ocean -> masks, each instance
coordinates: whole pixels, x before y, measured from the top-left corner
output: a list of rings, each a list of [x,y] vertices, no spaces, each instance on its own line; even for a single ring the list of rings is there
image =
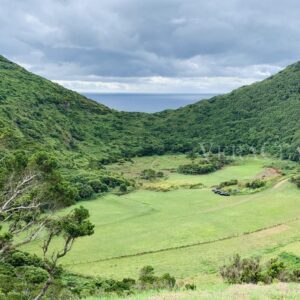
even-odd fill
[[[157,112],[168,109],[176,109],[183,106],[194,103],[200,100],[205,99],[209,99],[217,94],[159,94],[123,93],[82,93],[87,97],[109,107],[120,111],[141,112],[146,112],[150,113]]]

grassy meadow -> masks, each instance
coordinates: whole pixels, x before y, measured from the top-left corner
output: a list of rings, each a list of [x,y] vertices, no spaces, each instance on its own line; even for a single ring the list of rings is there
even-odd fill
[[[266,259],[283,251],[292,252],[299,251],[300,229],[299,208],[300,202],[300,192],[295,185],[286,180],[287,176],[278,174],[270,178],[270,185],[265,189],[256,193],[224,197],[213,193],[210,187],[223,181],[233,179],[245,181],[260,177],[269,166],[281,164],[269,158],[257,157],[249,157],[235,160],[233,164],[209,175],[184,175],[174,172],[179,165],[188,161],[184,155],[165,155],[165,156],[137,158],[132,162],[110,165],[108,169],[114,172],[122,172],[125,177],[138,180],[139,188],[132,192],[122,195],[108,194],[93,200],[77,203],[89,209],[92,221],[95,225],[95,235],[83,238],[75,244],[70,254],[61,261],[68,270],[81,274],[117,278],[131,277],[136,278],[140,268],[146,265],[152,265],[158,274],[169,272],[182,282],[211,283],[220,283],[221,279],[218,275],[218,269],[232,254],[239,253],[243,256],[259,255]],[[148,168],[163,171],[166,177],[149,182],[139,179],[140,171]],[[39,241],[37,240],[26,248],[32,252],[39,252]],[[171,185],[176,188],[169,191],[160,191],[160,186]],[[190,189],[188,184],[203,183],[202,188]],[[149,190],[150,185],[158,190]]]

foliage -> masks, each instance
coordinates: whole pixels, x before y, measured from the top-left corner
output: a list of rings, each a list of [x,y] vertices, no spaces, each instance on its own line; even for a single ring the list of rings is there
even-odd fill
[[[186,291],[187,290],[196,290],[196,285],[194,284],[189,283],[185,284]]]
[[[291,181],[295,184],[296,184],[299,189],[300,187],[300,176],[294,176]]]
[[[124,183],[122,185],[121,183],[119,190],[121,191],[119,192],[125,193],[127,191],[127,187]]]
[[[155,170],[151,169],[145,169],[141,172],[140,176],[142,179],[147,180],[152,180],[158,178],[162,178],[164,176],[163,172],[159,171],[156,172]]]
[[[218,185],[218,188],[223,188],[229,186],[237,185],[238,184],[238,180],[234,179],[231,180],[222,182]]]
[[[210,173],[222,168],[223,167],[227,164],[231,163],[232,161],[231,159],[227,158],[223,155],[215,155],[209,154],[209,156],[198,161],[199,162],[188,164],[182,165],[178,167],[178,172],[184,174],[189,174],[193,175],[204,174]]]
[[[245,184],[246,187],[252,189],[257,189],[265,186],[266,184],[266,182],[262,180],[258,179],[255,179],[255,180],[248,182]]]
[[[155,276],[154,269],[152,266],[144,266],[140,271],[139,279],[138,281],[140,290],[141,289],[149,289],[153,288],[160,289],[171,289],[175,287],[176,282],[175,278],[168,273],[164,274],[160,277]]]
[[[220,271],[221,276],[229,283],[233,284],[234,283],[256,283],[261,280],[261,269],[260,262],[258,258],[247,258],[241,259],[240,255],[235,255],[231,260],[229,264],[222,267]]]
[[[61,163],[75,168],[82,162],[85,167],[99,168],[103,165],[136,155],[141,156],[174,152],[189,153],[189,157],[193,159],[199,154],[208,152],[241,155],[265,152],[298,161],[300,155],[297,149],[300,143],[300,131],[298,119],[300,114],[299,95],[300,62],[292,65],[275,75],[259,83],[240,88],[226,95],[218,96],[175,110],[169,110],[154,114],[117,112],[29,72],[0,56],[0,133],[2,148],[7,149],[34,149],[41,148],[54,153]],[[80,160],[83,155],[86,162]],[[18,105],[22,99],[22,106]]]
[[[230,263],[221,267],[220,272],[221,276],[229,283],[233,284],[248,283],[252,283],[257,284],[258,282],[271,283],[275,281],[275,280],[287,282],[300,282],[300,270],[298,266],[294,265],[287,267],[284,261],[280,257],[271,259],[262,266],[258,258],[246,258],[242,259],[238,254],[231,259]],[[299,257],[296,258],[299,260]]]

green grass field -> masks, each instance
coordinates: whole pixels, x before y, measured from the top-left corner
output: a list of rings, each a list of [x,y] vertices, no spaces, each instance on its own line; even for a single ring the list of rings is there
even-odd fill
[[[132,163],[109,166],[110,170],[117,172],[122,170],[127,178],[136,178],[141,170],[150,167],[167,172],[167,178],[151,183],[157,185],[161,185],[167,182],[180,186],[184,183],[202,183],[206,186],[201,189],[180,188],[167,192],[150,191],[143,188],[121,196],[111,194],[89,201],[78,203],[89,209],[92,221],[95,225],[95,235],[77,240],[72,251],[62,262],[69,270],[82,274],[116,278],[137,277],[139,269],[145,265],[152,265],[158,273],[169,272],[180,280],[201,283],[216,283],[221,281],[217,273],[220,266],[233,254],[238,253],[244,256],[261,255],[264,259],[281,252],[281,250],[294,252],[300,240],[300,222],[299,218],[300,190],[280,176],[273,179],[272,186],[258,193],[226,197],[219,196],[211,192],[210,187],[223,181],[231,179],[246,180],[254,178],[273,162],[270,158],[249,158],[237,160],[234,164],[212,174],[195,176],[182,175],[167,171],[187,161],[184,156],[164,156],[152,158],[138,158]],[[34,252],[39,252],[39,241],[36,241],[26,248]]]

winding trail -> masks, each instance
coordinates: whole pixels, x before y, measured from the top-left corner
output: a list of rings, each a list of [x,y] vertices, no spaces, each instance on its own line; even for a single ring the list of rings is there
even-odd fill
[[[284,179],[276,183],[273,187],[273,189],[277,189],[278,188],[287,182],[289,182],[287,181],[291,178],[287,178],[285,179]]]

